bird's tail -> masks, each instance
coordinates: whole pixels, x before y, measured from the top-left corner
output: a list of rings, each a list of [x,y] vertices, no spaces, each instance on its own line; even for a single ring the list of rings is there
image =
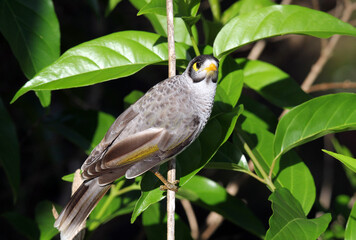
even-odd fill
[[[95,179],[88,180],[82,183],[81,185],[74,194],[55,222],[54,226],[60,231],[61,240],[70,240],[74,238],[79,232],[86,219],[102,197],[103,197],[110,187],[110,185],[101,186],[98,182],[98,178],[93,178]]]

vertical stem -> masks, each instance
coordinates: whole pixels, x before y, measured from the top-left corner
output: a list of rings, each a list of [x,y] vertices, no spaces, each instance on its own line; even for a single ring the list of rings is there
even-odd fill
[[[169,77],[175,76],[176,70],[176,63],[175,48],[174,35],[173,12],[173,0],[166,0],[167,20],[167,30],[168,44],[169,66]],[[175,212],[175,192],[167,189],[167,240],[175,240],[175,218],[174,220]],[[173,159],[169,161],[168,166],[167,178],[169,182],[174,183],[176,179],[176,161],[174,157]]]
[[[209,2],[212,14],[213,14],[214,21],[215,21],[219,22],[220,20],[220,12],[221,12],[220,8],[220,4],[219,0],[209,0]]]

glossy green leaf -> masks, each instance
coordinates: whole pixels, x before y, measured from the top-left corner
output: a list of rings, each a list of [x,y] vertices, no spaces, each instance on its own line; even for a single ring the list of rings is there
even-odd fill
[[[5,172],[8,181],[11,187],[13,194],[13,198],[15,202],[17,199],[20,182],[20,162],[19,145],[15,126],[1,99],[0,100],[0,135],[3,140],[0,143],[0,163]]]
[[[219,58],[235,50],[240,47],[252,42],[265,38],[288,34],[303,34],[323,38],[327,38],[335,34],[356,36],[356,30],[353,26],[338,19],[329,14],[319,11],[303,7],[292,5],[276,5],[257,10],[249,13],[243,14],[232,19],[225,25],[216,38],[214,44],[214,55]]]
[[[237,58],[237,62],[242,65],[244,76],[244,82],[246,86],[252,89],[257,92],[267,100],[273,104],[279,107],[284,108],[290,108],[300,104],[306,101],[311,99],[311,97],[303,91],[297,83],[287,74],[278,68],[268,63],[256,60],[238,59]]]
[[[160,239],[166,235],[167,229],[167,223],[166,208],[161,205],[162,204],[157,203],[152,205],[143,213],[142,218],[142,223],[144,227],[147,239],[151,240]],[[192,239],[191,237],[190,230],[186,224],[182,221],[178,214],[175,214],[175,239],[187,240]]]
[[[50,105],[51,101],[51,91],[35,91],[37,97],[39,98],[40,102],[43,107],[48,107]]]
[[[222,23],[225,24],[230,20],[235,17],[241,14],[249,13],[258,9],[269,6],[274,5],[275,3],[269,0],[240,0],[231,5],[228,9],[226,9],[222,15],[221,20]]]
[[[348,147],[341,145],[336,138],[332,138],[331,140],[334,148],[337,153],[350,157],[353,157],[353,155]],[[356,173],[349,168],[345,166],[344,169],[347,177],[350,183],[354,190],[355,192],[356,190]]]
[[[244,202],[239,199],[228,194],[224,188],[215,182],[207,178],[200,176],[196,175],[179,190],[177,194],[178,197],[187,199],[193,203],[208,209],[209,211],[213,211],[219,213],[225,218],[244,229],[252,233],[257,236],[261,237],[265,234],[265,230],[263,225],[260,221],[249,209]]]
[[[279,156],[292,148],[313,140],[324,135],[331,133],[356,129],[356,110],[352,107],[356,101],[356,94],[348,93],[339,93],[318,97],[313,99],[296,107],[287,113],[280,121],[277,127],[274,143],[275,156]]]
[[[240,106],[235,108],[230,112],[221,114],[209,120],[205,128],[197,140],[192,143],[187,149],[177,156],[177,178],[180,178],[179,186],[182,186],[186,183],[204,167],[214,155],[222,144],[224,144],[231,134],[235,126],[238,117],[244,109]],[[142,194],[135,207],[131,220],[131,223],[135,221],[137,217],[151,205],[165,198],[165,193],[158,188],[161,184],[153,174],[148,172],[144,176],[141,183]],[[165,174],[166,168],[161,167],[160,171]],[[214,138],[210,137],[214,135]]]
[[[225,142],[220,148],[219,150],[205,167],[205,168],[220,169],[236,171],[244,172],[248,172],[250,171],[248,165],[247,160],[245,156],[238,147],[230,142]]]
[[[118,78],[126,77],[135,73],[144,67],[151,64],[161,63],[168,60],[168,50],[166,40],[158,35],[152,33],[136,31],[124,31],[122,32],[114,33],[76,46],[66,52],[55,62],[38,73],[34,78],[29,81],[17,92],[12,101],[13,102],[22,95],[31,90],[54,90],[86,86]],[[182,60],[188,59],[187,52],[187,46],[180,43],[176,43],[176,58]]]
[[[173,14],[174,16],[183,17],[188,17],[193,16],[194,18],[197,14],[200,5],[200,1],[198,0],[173,0]],[[149,13],[151,14],[155,14],[162,15],[166,16],[166,0],[151,0],[151,1],[141,8],[137,15],[141,15]]]
[[[239,65],[230,57],[226,57],[223,61],[220,62],[219,71],[219,82],[215,99],[215,101],[219,101],[230,105],[234,108],[241,94],[243,83],[243,72]],[[227,96],[223,96],[219,95],[220,93],[220,89],[223,89],[226,95]]]
[[[19,213],[15,212],[6,212],[1,214],[1,217],[5,219],[11,226],[13,228],[20,234],[30,240],[38,240],[40,235],[38,227],[35,222],[35,221]]]
[[[48,201],[44,201],[39,203],[36,207],[35,212],[35,219],[40,231],[40,235],[39,239],[42,240],[49,240],[59,233],[57,229],[53,227],[55,220],[52,213],[52,203]]]
[[[356,174],[356,159],[351,157],[336,153],[323,149],[321,150],[326,153],[335,158],[341,162],[350,169],[354,171]]]
[[[0,0],[0,30],[1,32],[8,42],[22,69],[27,78],[31,78],[42,69],[50,64],[59,57],[60,51],[60,37],[59,24],[55,13],[53,4],[51,0],[34,0],[30,1],[22,0]]]
[[[348,219],[345,231],[345,240],[355,240],[356,238],[356,201],[354,204],[351,212]]]
[[[281,188],[277,188],[271,195],[269,199],[272,203],[273,214],[269,220],[270,228],[267,232],[265,239],[268,240],[272,239],[275,240],[283,240],[287,239],[292,240],[314,240],[318,238],[326,229],[328,225],[331,220],[331,216],[329,213],[322,216],[318,218],[312,219],[307,219],[299,203],[291,194],[287,189]]]
[[[316,191],[313,178],[308,168],[299,156],[294,152],[292,151],[278,159],[275,167],[273,171],[273,175],[272,180],[276,187],[282,187],[287,188],[300,203],[305,214],[308,214],[315,201]],[[266,129],[264,122],[259,118],[245,110],[237,125],[242,129],[238,131],[239,134],[249,146],[252,149],[253,153],[266,173],[268,173],[274,157],[273,148],[273,143],[274,135]],[[258,174],[262,176],[259,171],[255,169]]]
[[[178,17],[175,17],[173,21],[174,21],[174,28],[175,32],[174,34],[175,42],[186,43],[184,44],[192,45],[189,33],[185,24],[182,18]],[[147,13],[144,17],[148,18],[156,32],[157,33],[162,36],[167,37],[167,20],[166,16],[155,14],[151,14]],[[139,10],[144,7],[148,2],[149,4],[149,0],[130,0],[130,1],[134,6],[135,8]],[[198,34],[197,29],[194,25],[192,28],[193,36],[194,36],[197,41],[198,39]]]

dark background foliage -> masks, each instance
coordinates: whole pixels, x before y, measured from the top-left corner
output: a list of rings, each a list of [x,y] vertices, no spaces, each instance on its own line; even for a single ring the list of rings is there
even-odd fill
[[[15,125],[20,147],[21,180],[18,201],[14,203],[11,189],[3,170],[0,179],[1,192],[0,199],[0,213],[14,210],[29,218],[35,218],[35,206],[44,199],[62,205],[66,203],[70,194],[70,184],[59,180],[63,175],[71,173],[80,166],[86,157],[85,152],[59,134],[54,124],[59,121],[70,121],[76,126],[80,126],[83,133],[91,135],[96,122],[96,111],[102,111],[117,117],[124,109],[123,98],[133,90],[147,91],[150,87],[167,77],[167,66],[149,66],[132,76],[87,87],[57,91],[52,91],[52,100],[50,108],[43,108],[33,92],[26,94],[10,106],[9,102],[16,92],[27,81],[5,38],[0,35],[0,77],[0,96]],[[153,28],[144,16],[136,17],[137,11],[128,1],[122,1],[108,17],[103,16],[107,2],[90,0],[85,1],[55,0],[54,5],[60,23],[61,37],[61,52],[86,41],[111,33],[124,30],[140,30],[154,32]],[[291,76],[301,84],[311,69],[311,65],[319,58],[322,41],[312,37],[291,35],[269,39],[266,47],[260,59],[276,65]],[[346,176],[342,165],[326,157],[320,150],[326,147],[322,138],[299,147],[298,152],[313,174],[319,199],[321,189],[326,188],[332,193],[326,196],[330,202],[329,209],[335,209],[337,196],[344,194],[352,197],[354,190]],[[269,190],[261,184],[241,173],[229,172],[221,170],[203,170],[199,175],[204,175],[226,186],[231,179],[237,179],[239,186],[238,196],[248,202],[251,210],[268,226],[268,220],[272,212],[268,200]],[[356,78],[356,39],[344,36],[339,42],[332,57],[318,76],[316,83],[351,80]],[[146,239],[140,220],[130,225],[130,215],[124,215],[102,226],[93,234],[92,239]],[[228,221],[225,221],[215,233],[211,239],[254,239],[253,236]],[[4,218],[0,218],[2,229],[0,233],[0,239],[20,239],[24,238]],[[356,132],[337,133],[337,138],[356,155],[354,147]],[[321,10],[327,12],[336,12],[337,0],[319,0]],[[243,94],[248,95],[270,107],[278,117],[281,111],[250,90],[244,89]],[[199,207],[194,207],[200,224],[200,228],[204,230],[204,221],[209,212]],[[248,45],[233,54],[234,57],[247,57],[253,45]],[[200,10],[207,19],[212,18],[207,0],[202,2]],[[179,203],[176,210],[186,220],[183,208]],[[310,214],[313,218],[322,207],[315,206]],[[231,5],[231,1],[221,1],[222,10]],[[301,5],[312,7],[311,1],[296,1]],[[199,22],[200,41],[204,42],[201,22]],[[318,96],[321,92],[314,92],[312,96]],[[334,89],[329,92],[339,91]]]

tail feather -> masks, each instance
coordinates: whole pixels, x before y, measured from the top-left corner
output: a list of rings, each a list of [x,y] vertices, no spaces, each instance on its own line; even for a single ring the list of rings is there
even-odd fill
[[[55,222],[54,226],[60,231],[61,235],[61,240],[70,240],[74,238],[79,232],[84,222],[96,205],[109,189],[110,185],[101,186],[98,181],[98,178],[94,178],[83,183],[74,194]]]

